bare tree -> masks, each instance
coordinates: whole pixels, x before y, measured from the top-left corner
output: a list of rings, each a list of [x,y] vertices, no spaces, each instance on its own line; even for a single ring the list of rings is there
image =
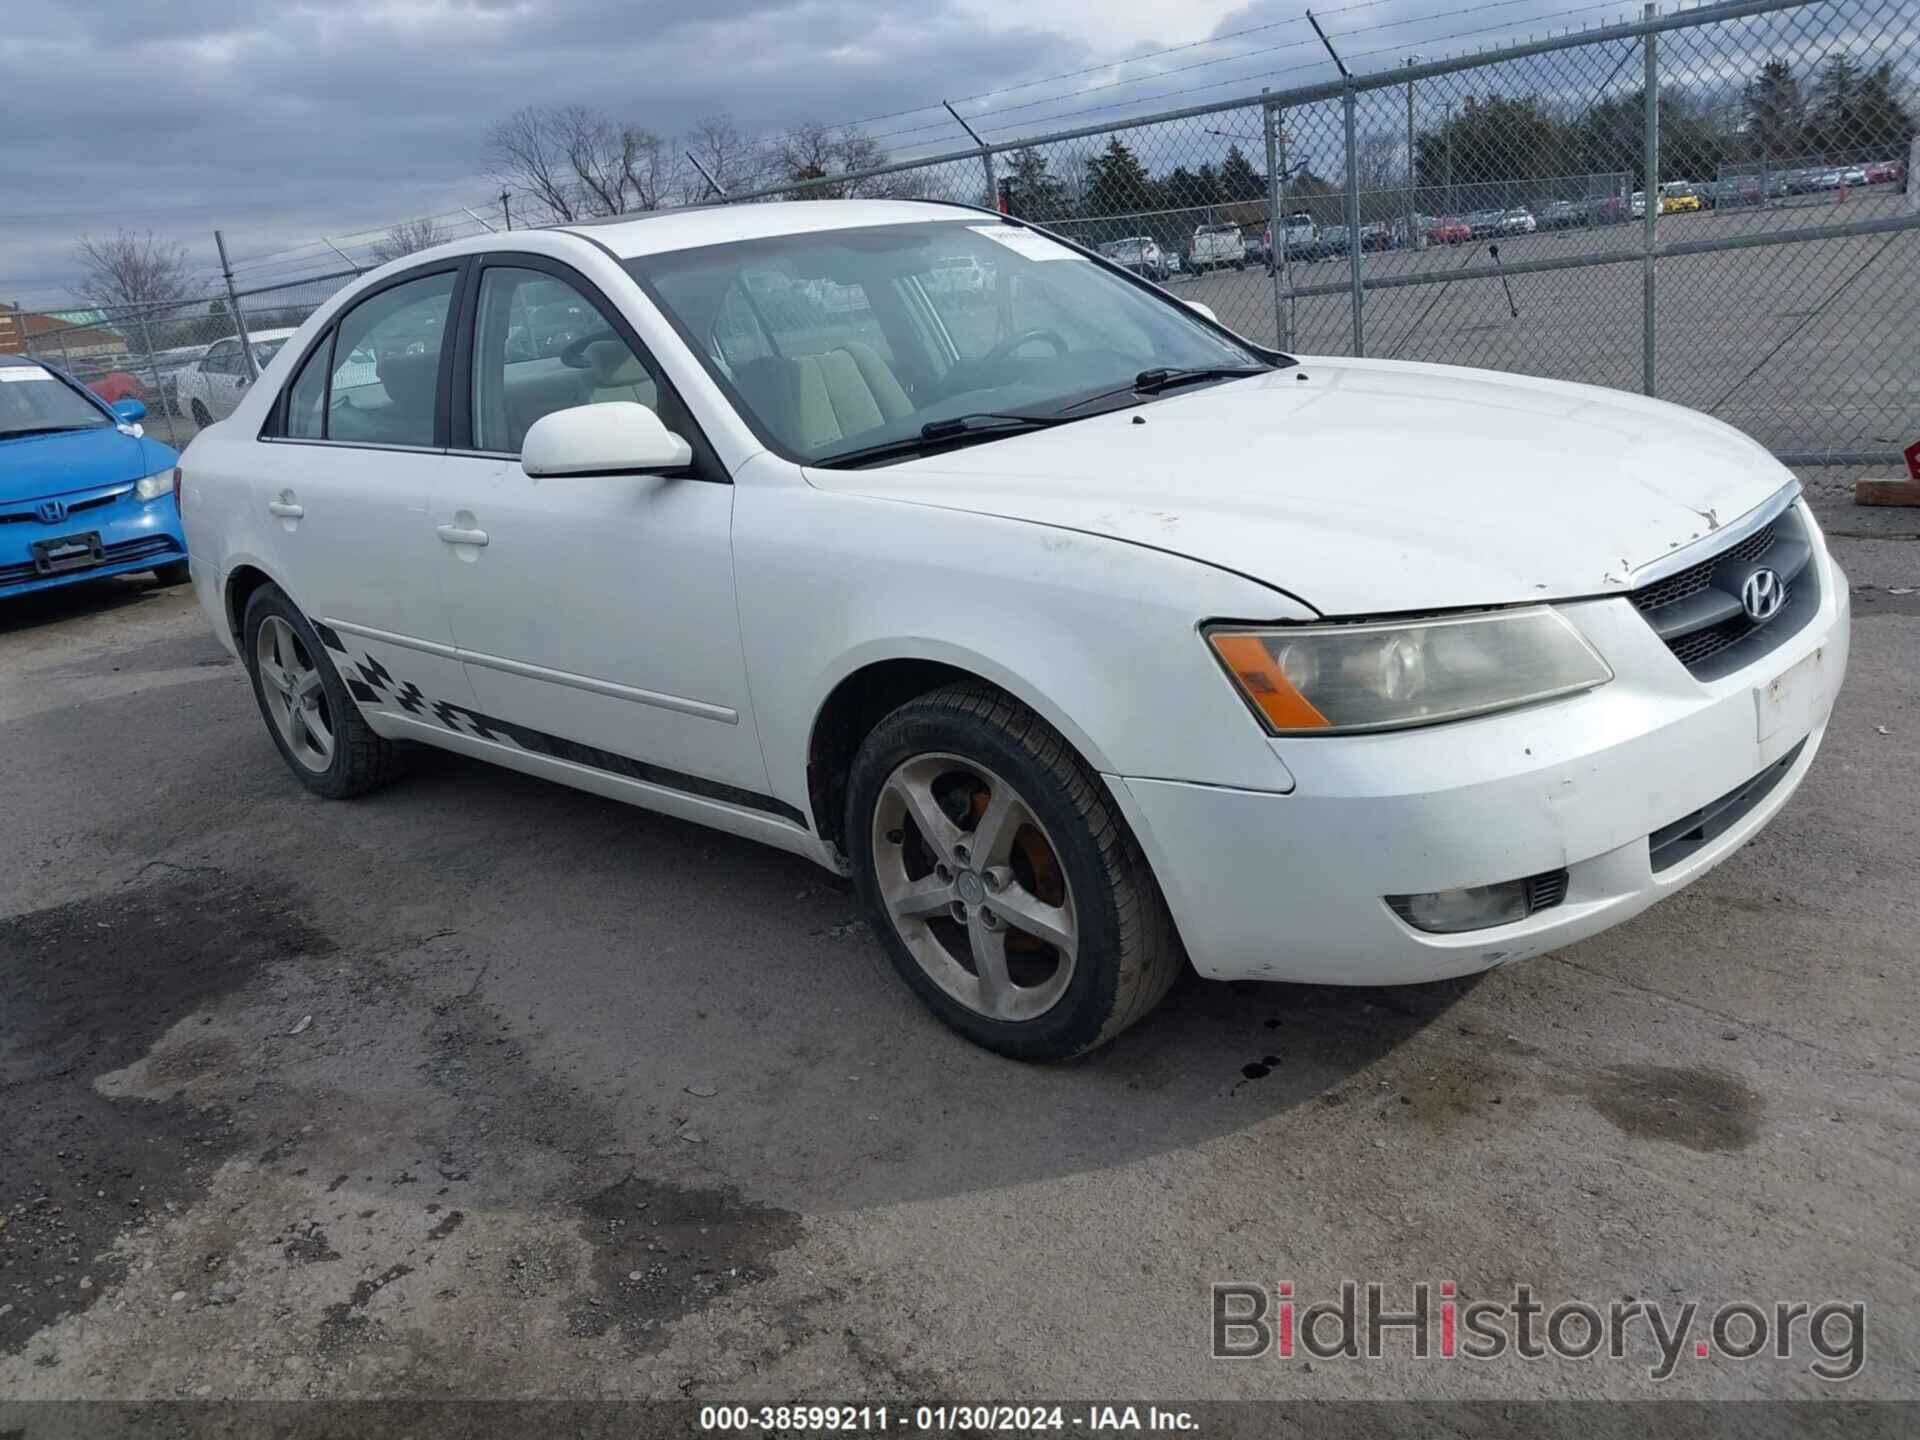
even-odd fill
[[[376,264],[382,264],[444,243],[453,237],[432,217],[397,222],[382,238],[371,243],[368,248],[370,255]]]
[[[185,248],[176,242],[156,238],[151,231],[141,234],[122,229],[110,237],[83,236],[74,246],[73,257],[81,271],[81,280],[73,287],[79,295],[100,308],[163,304],[180,300],[200,287]]]
[[[1372,132],[1360,136],[1356,154],[1356,164],[1360,189],[1364,192],[1406,186],[1405,144],[1390,132]]]
[[[525,107],[494,128],[488,136],[488,158],[496,176],[542,217],[562,222],[659,208],[678,178],[673,154],[659,135],[633,124],[617,122],[599,111],[576,105],[561,107]]]
[[[797,198],[910,198],[924,191],[924,183],[905,173],[873,177],[861,173],[885,164],[888,156],[875,140],[851,126],[837,130],[812,120],[787,131],[777,144],[778,165],[786,181],[815,182],[793,192]]]
[[[730,194],[759,187],[767,168],[767,156],[761,144],[740,130],[729,115],[721,114],[701,118],[681,139],[683,147],[723,192]],[[692,204],[712,195],[707,180],[695,170],[690,170],[683,193],[686,201]]]

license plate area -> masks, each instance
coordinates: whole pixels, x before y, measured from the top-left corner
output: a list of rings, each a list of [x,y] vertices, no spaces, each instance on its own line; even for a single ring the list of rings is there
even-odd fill
[[[1817,717],[1815,711],[1823,689],[1824,646],[1814,650],[1766,684],[1754,690],[1757,741],[1762,744],[1781,732],[1800,733],[1810,730]]]
[[[104,562],[104,552],[99,532],[95,531],[33,542],[31,549],[36,572],[41,575],[49,575],[96,566]]]

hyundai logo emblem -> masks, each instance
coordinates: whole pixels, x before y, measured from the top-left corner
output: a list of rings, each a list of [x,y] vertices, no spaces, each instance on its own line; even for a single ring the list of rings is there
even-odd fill
[[[1752,572],[1743,583],[1740,597],[1746,616],[1755,623],[1765,623],[1776,616],[1787,599],[1786,585],[1774,569],[1760,568]]]
[[[59,500],[43,500],[36,507],[36,513],[39,520],[48,524],[60,523],[67,518],[68,510],[66,503]]]

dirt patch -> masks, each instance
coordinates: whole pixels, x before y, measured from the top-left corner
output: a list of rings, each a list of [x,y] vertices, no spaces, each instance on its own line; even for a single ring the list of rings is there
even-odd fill
[[[17,1352],[30,1336],[59,1316],[85,1309],[125,1271],[108,1249],[121,1231],[145,1225],[201,1191],[212,1169],[240,1140],[225,1110],[167,1102],[109,1100],[94,1092],[93,1078],[136,1061],[167,1030],[243,984],[267,961],[331,948],[282,898],[247,880],[212,870],[181,873],[94,898],[0,920],[0,1101],[7,1118],[0,1130],[0,1351]]]
[[[746,1202],[730,1189],[678,1188],[630,1175],[583,1200],[584,1233],[594,1247],[593,1290],[576,1303],[570,1319],[575,1335],[600,1335],[617,1326],[629,1340],[645,1343],[662,1325],[744,1285],[768,1279],[775,1273],[767,1258],[800,1239],[800,1217],[793,1212]]]
[[[1741,1150],[1755,1142],[1762,1108],[1760,1096],[1732,1076],[1714,1069],[1624,1065],[1602,1072],[1585,1086],[1586,1099],[1613,1125],[1635,1138],[1664,1140],[1702,1152]]]

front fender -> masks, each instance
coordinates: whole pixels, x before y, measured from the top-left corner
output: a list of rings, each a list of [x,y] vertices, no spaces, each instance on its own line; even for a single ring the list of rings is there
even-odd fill
[[[734,560],[749,681],[772,788],[778,797],[807,808],[809,743],[821,709],[842,679],[881,660],[908,659],[945,663],[999,686],[1044,716],[1097,771],[1274,791],[1290,790],[1292,779],[1205,646],[1197,627],[1209,618],[1310,619],[1296,601],[1243,577],[1158,550],[1035,523],[819,490],[797,485],[741,485],[734,511]]]

